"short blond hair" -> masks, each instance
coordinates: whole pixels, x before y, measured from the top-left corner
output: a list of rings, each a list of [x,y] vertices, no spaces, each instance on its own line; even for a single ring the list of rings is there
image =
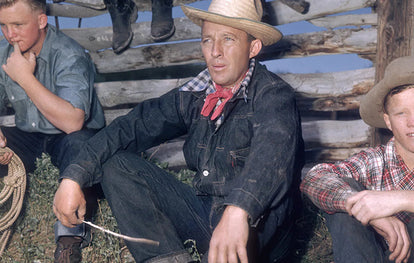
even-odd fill
[[[15,4],[20,1],[27,3],[33,11],[40,11],[45,14],[46,14],[46,0],[0,0],[0,9],[13,6]]]

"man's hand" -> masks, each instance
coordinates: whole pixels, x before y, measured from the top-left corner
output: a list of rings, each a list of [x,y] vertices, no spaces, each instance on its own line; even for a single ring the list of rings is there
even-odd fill
[[[354,216],[358,220],[364,225],[367,225],[371,220],[380,218],[392,216],[401,211],[404,211],[402,206],[405,202],[406,198],[404,191],[362,191],[348,198],[345,205],[347,211],[349,215]]]
[[[59,187],[55,194],[53,205],[53,210],[55,214],[61,223],[65,226],[69,227],[73,227],[83,222],[86,211],[86,203],[84,195],[82,190],[78,183],[72,180],[68,179],[63,179],[59,186]]]
[[[2,65],[2,68],[11,79],[20,84],[26,76],[33,76],[34,71],[36,66],[36,58],[35,53],[31,52],[27,54],[27,59],[21,52],[19,46],[17,42],[13,43],[14,49],[9,58],[7,59],[6,64]]]
[[[389,217],[371,220],[370,224],[376,231],[378,233],[387,241],[389,248],[391,252],[389,259],[398,263],[403,262],[407,262],[410,257],[411,249],[411,242],[410,237],[407,231],[406,225],[397,218],[393,216]]]
[[[227,206],[219,223],[213,232],[212,239],[211,237],[208,258],[208,262],[211,263],[239,263],[248,263],[247,252],[247,244],[249,232],[248,215],[246,211],[238,207],[232,206]]]
[[[10,162],[13,156],[13,152],[4,152],[0,157],[0,164],[3,165],[8,165]],[[3,133],[2,132],[0,128],[0,146],[1,148],[5,148],[7,145],[7,140]]]

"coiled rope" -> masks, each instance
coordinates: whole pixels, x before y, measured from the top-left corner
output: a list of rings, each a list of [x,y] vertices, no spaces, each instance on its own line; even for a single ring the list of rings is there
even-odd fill
[[[4,251],[4,250],[12,232],[11,227],[18,217],[20,213],[23,204],[24,196],[26,188],[26,172],[23,164],[20,158],[14,153],[13,156],[8,166],[8,172],[7,176],[3,177],[3,182],[4,186],[0,193],[0,209],[5,210],[4,206],[11,203],[7,201],[12,197],[11,206],[9,210],[0,218],[0,231],[1,235],[0,240],[0,257]],[[14,152],[7,147],[4,148],[0,148],[0,155],[9,152]]]

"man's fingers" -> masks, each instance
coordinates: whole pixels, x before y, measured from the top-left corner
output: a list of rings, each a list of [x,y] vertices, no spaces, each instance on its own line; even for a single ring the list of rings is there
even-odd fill
[[[346,202],[345,203],[345,207],[348,214],[352,216],[352,210],[357,203],[364,194],[364,192],[357,192],[357,193],[347,198]]]
[[[395,247],[392,249],[390,244],[389,250],[392,252],[389,257],[390,260],[395,260],[396,263],[407,261],[410,255],[411,246],[411,242],[409,236],[405,227],[405,225],[396,225],[395,232],[396,232],[395,243]]]
[[[238,251],[237,251],[240,262],[241,263],[248,263],[247,251],[245,247],[239,247]]]
[[[16,52],[20,54],[21,54],[20,48],[17,42],[14,42],[13,45],[15,53]]]

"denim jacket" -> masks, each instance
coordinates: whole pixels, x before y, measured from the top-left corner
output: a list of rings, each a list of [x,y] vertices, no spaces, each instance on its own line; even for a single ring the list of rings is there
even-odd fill
[[[247,91],[247,99],[241,94],[236,94],[225,106],[223,111],[224,119],[218,130],[211,119],[200,114],[206,96],[205,92],[186,92],[175,89],[158,98],[148,100],[139,104],[127,115],[117,118],[106,128],[90,139],[76,160],[61,174],[61,178],[68,178],[77,182],[82,186],[89,186],[100,181],[102,164],[116,152],[122,150],[141,152],[166,141],[186,134],[183,150],[188,168],[196,171],[193,185],[199,195],[212,196],[214,201],[213,207],[217,208],[218,215],[225,205],[234,205],[242,208],[248,212],[252,224],[265,215],[267,211],[273,209],[279,219],[273,224],[280,225],[291,208],[290,194],[293,183],[299,181],[299,172],[302,166],[302,160],[297,157],[303,154],[300,120],[293,90],[286,82],[257,63]]]

